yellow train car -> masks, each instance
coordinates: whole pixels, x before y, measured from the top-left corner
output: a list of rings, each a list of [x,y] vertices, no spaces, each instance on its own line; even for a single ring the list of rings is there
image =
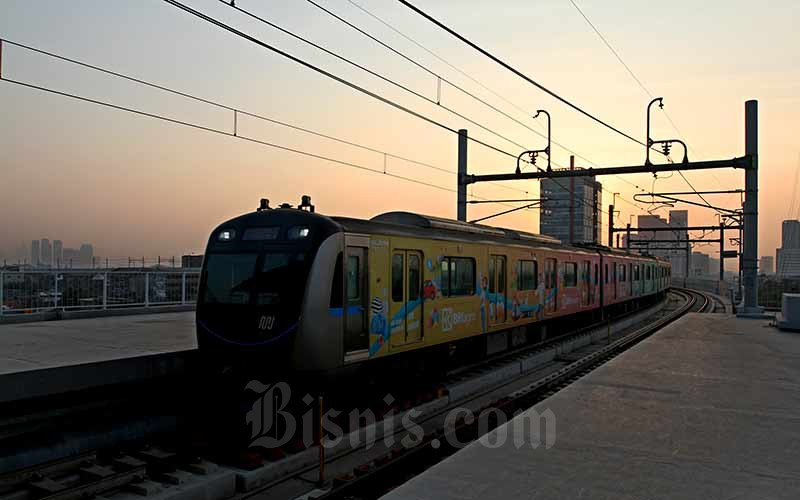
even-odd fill
[[[657,299],[668,287],[669,264],[650,257],[636,256],[598,246],[567,246],[551,237],[405,212],[391,212],[367,220],[325,216],[300,208],[261,209],[223,223],[211,234],[201,275],[197,313],[198,341],[201,351],[218,356],[244,355],[302,371],[333,371],[403,354],[432,352],[436,349],[476,341],[485,356],[541,337],[546,328],[558,330],[576,318],[597,318],[612,308],[628,308],[641,301]]]

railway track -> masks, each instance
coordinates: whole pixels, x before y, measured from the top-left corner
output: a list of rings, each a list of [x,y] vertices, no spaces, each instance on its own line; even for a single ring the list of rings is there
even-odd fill
[[[228,498],[238,490],[234,498],[372,498],[380,495],[387,485],[397,484],[457,449],[448,444],[455,435],[459,442],[470,442],[498,423],[461,418],[447,423],[455,406],[476,414],[492,409],[507,415],[531,406],[688,311],[709,309],[712,299],[687,290],[674,290],[660,311],[647,311],[653,316],[645,320],[635,315],[636,324],[618,332],[605,335],[603,325],[595,325],[471,365],[450,373],[444,385],[450,390],[412,409],[419,414],[414,431],[420,434],[412,447],[402,443],[414,432],[393,427],[391,433],[386,430],[387,420],[397,425],[410,411],[402,412],[374,424],[380,444],[352,446],[343,440],[336,446],[326,447],[324,459],[316,448],[302,450],[266,467],[275,469],[272,474],[261,474],[255,466],[252,470],[219,466],[189,453],[178,453],[140,446],[114,449],[35,467],[0,477],[0,499],[89,498],[102,494],[103,498],[130,498],[131,494],[163,495],[176,489],[211,488],[217,493],[206,498]],[[358,428],[344,438],[352,440],[353,434],[366,435],[366,428]],[[316,486],[322,463],[326,482]],[[393,437],[393,443],[386,445],[386,437]],[[515,377],[509,367],[519,371]],[[382,422],[383,433],[377,429]]]

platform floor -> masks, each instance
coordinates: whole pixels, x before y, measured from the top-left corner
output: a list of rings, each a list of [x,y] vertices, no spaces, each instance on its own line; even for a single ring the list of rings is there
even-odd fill
[[[145,377],[166,375],[183,370],[185,363],[185,354],[196,350],[195,312],[179,312],[14,324],[0,325],[0,403],[28,397],[42,396],[117,381],[132,381]]]
[[[800,334],[777,331],[762,320],[748,320],[720,314],[689,314],[581,379],[382,498],[390,500],[411,499],[564,498],[623,499],[800,499]],[[538,441],[520,427],[521,418],[535,411],[542,415],[549,409],[555,415],[555,426],[542,424]],[[513,432],[526,437],[524,446],[515,446]],[[545,445],[548,430],[554,440],[549,448]]]

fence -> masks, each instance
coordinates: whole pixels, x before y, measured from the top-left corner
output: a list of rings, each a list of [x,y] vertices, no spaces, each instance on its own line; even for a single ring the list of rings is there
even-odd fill
[[[83,270],[43,271],[0,271],[0,315],[31,313],[52,310],[82,310],[191,304],[196,301],[199,281],[199,270],[160,270],[156,271],[132,270],[119,270],[109,271]]]

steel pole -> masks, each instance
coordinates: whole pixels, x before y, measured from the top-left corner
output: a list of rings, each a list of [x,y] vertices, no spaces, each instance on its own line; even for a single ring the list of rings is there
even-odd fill
[[[574,221],[575,217],[574,208],[574,188],[575,190],[574,178],[571,177],[569,181],[569,233],[568,231],[569,239],[569,243],[572,244],[574,243]],[[570,157],[570,165],[569,169],[574,170],[575,157],[572,154]]]
[[[750,167],[745,170],[744,243],[743,250],[744,314],[758,314],[762,312],[758,305],[757,298],[758,286],[757,269],[758,247],[758,101],[750,100],[745,102],[745,152],[751,159]]]
[[[457,220],[467,222],[467,151],[468,137],[466,128],[458,131],[458,176],[457,183]]]
[[[719,280],[722,281],[724,280],[724,256],[723,258],[724,250],[724,224],[720,221],[720,252],[719,275]]]
[[[613,241],[614,223],[613,219],[614,209],[614,204],[609,205],[609,210],[608,233],[608,247],[614,247]]]
[[[630,252],[630,247],[631,229],[631,225],[632,224],[628,223],[626,229],[626,242],[625,246],[628,253]]]

